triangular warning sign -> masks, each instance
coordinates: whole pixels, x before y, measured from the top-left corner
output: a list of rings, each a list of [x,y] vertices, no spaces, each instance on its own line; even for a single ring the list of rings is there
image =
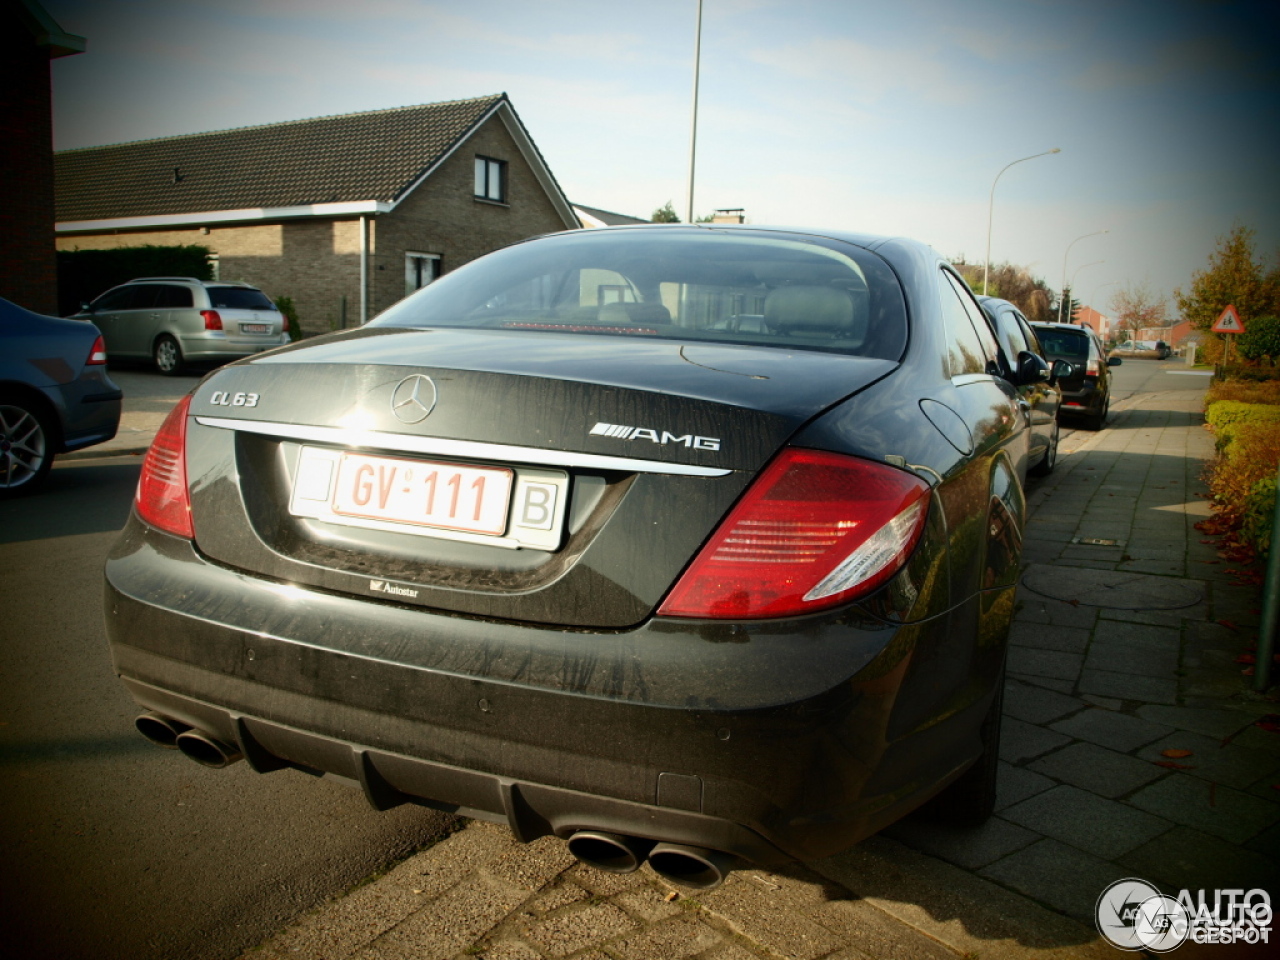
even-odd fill
[[[1234,305],[1228,305],[1211,328],[1212,332],[1240,334],[1245,332],[1245,328]]]

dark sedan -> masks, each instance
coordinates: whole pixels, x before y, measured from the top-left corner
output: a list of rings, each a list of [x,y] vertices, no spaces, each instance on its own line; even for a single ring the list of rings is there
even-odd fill
[[[107,357],[102,336],[92,324],[40,315],[0,298],[0,498],[27,493],[37,488],[50,470],[55,455],[110,440],[117,431],[121,410],[122,392],[107,376]]]
[[[965,283],[927,246],[901,239],[743,227],[653,226],[564,233],[517,244],[451,272],[362,328],[308,341],[213,372],[168,417],[146,459],[133,514],[106,566],[106,615],[114,666],[143,710],[136,726],[148,737],[215,768],[242,759],[259,772],[288,767],[349,778],[379,810],[409,801],[505,823],[523,840],[556,833],[580,859],[621,872],[647,861],[661,874],[692,886],[713,886],[736,857],[768,864],[823,856],[845,848],[927,801],[953,820],[982,821],[993,807],[1002,682],[1022,539],[1028,430],[991,329]]]
[[[1052,365],[1029,322],[1015,304],[1002,299],[983,296],[979,301],[994,326],[1002,351],[1002,369],[1006,377],[1018,388],[1031,431],[1029,472],[1036,476],[1048,476],[1056,465],[1060,430],[1057,418],[1063,396],[1056,382],[1059,374],[1072,372],[1070,367],[1056,360]]]

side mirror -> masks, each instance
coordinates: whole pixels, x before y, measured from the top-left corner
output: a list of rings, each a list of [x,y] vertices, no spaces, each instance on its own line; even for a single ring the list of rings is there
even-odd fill
[[[1042,357],[1027,351],[1022,351],[1018,353],[1016,372],[1018,385],[1024,385],[1050,381],[1052,376],[1049,366]]]
[[[85,313],[94,313],[93,309],[90,303],[86,302],[81,302],[80,307],[80,312]]]
[[[1052,377],[1055,382],[1060,379],[1069,378],[1075,373],[1075,369],[1074,365],[1064,360],[1058,359],[1053,362],[1051,370]]]
[[[1122,359],[1118,357],[1109,357],[1107,361],[1107,365],[1112,367],[1122,365]]]

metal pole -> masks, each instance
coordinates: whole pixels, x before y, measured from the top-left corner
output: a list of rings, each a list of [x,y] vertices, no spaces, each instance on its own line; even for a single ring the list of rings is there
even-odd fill
[[[1263,595],[1263,607],[1256,652],[1254,687],[1256,691],[1265,691],[1270,687],[1272,662],[1277,624],[1280,619],[1280,469],[1277,473],[1277,494],[1271,528],[1271,537]]]
[[[694,192],[697,120],[700,64],[700,46],[702,15],[702,0],[698,0],[695,39],[694,69],[689,167],[688,200],[686,223],[694,223]]]
[[[1078,237],[1069,244],[1064,253],[1062,280],[1063,297],[1060,301],[1059,315],[1058,322],[1063,322],[1063,315],[1064,305],[1067,295],[1067,265],[1069,253],[1072,247],[1080,240],[1090,237],[1109,233],[1109,228],[1099,231]]]
[[[1042,156],[1059,153],[1061,148],[1054,148],[1048,151],[1013,161],[1000,170],[993,181],[989,197],[988,231],[987,236],[986,254],[984,262],[984,272],[983,293],[984,297],[988,293],[989,268],[991,253],[994,194],[997,182],[1005,171],[1015,164]]]
[[[363,326],[368,320],[368,287],[369,265],[368,218],[362,215],[359,219],[360,247],[359,262],[360,286],[360,325]]]

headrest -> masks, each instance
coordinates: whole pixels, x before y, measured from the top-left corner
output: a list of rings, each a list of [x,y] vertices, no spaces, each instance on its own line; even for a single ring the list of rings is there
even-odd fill
[[[853,333],[854,303],[848,292],[831,287],[813,286],[785,286],[771,291],[766,298],[764,312],[765,320],[769,327],[780,332],[811,332],[832,335]]]

